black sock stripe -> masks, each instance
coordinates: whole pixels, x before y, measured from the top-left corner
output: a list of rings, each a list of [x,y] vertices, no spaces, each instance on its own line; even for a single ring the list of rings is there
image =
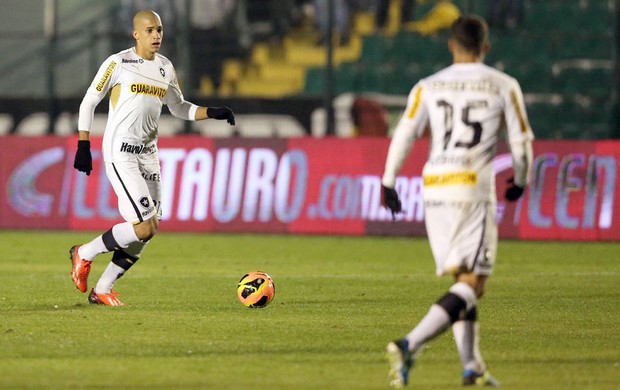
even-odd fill
[[[105,246],[108,251],[112,251],[116,250],[119,246],[113,235],[112,228],[102,234],[102,239]]]
[[[133,207],[140,222],[144,221],[141,214],[139,209],[135,203],[134,202],[122,179],[116,168],[114,163],[111,164],[117,177],[121,184],[129,200]]]
[[[130,255],[121,250],[115,250],[111,262],[120,267],[126,271],[140,259]]]
[[[477,321],[478,317],[477,312],[477,306],[474,306],[473,308],[468,311],[465,315],[464,320],[469,321]]]
[[[436,304],[442,307],[448,314],[452,323],[453,323],[465,317],[466,304],[465,300],[464,300],[455,294],[451,293],[447,293],[436,302]]]

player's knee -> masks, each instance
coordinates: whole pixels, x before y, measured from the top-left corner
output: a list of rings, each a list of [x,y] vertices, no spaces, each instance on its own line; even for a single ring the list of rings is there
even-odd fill
[[[485,288],[487,277],[485,276],[478,276],[475,280],[474,289],[476,293],[478,299],[479,299],[483,296],[485,292]]]
[[[474,291],[478,300],[484,295],[485,291],[486,280],[489,278],[485,275],[479,275],[472,273],[463,273],[456,276],[456,281],[460,282],[464,282],[468,284]]]
[[[137,236],[141,241],[146,242],[153,238],[157,231],[159,227],[159,220],[156,218],[152,218],[137,225],[136,226],[135,230]]]

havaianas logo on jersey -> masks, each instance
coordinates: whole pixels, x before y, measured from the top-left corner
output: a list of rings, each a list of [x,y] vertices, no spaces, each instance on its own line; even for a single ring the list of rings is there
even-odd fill
[[[464,172],[447,173],[443,174],[429,175],[424,175],[423,180],[425,186],[432,186],[455,185],[475,185],[477,181],[477,176],[476,172],[470,171],[462,171]]]
[[[113,71],[116,66],[116,62],[112,61],[108,66],[105,71],[101,79],[97,85],[96,86],[96,90],[98,91],[102,91],[104,87],[111,75]]]
[[[120,152],[123,152],[135,154],[151,154],[155,152],[156,150],[156,146],[154,145],[147,146],[143,145],[133,145],[126,142],[122,142],[120,150]]]
[[[161,98],[162,98],[166,95],[167,89],[147,84],[135,83],[130,85],[130,91],[137,94],[146,94]]]

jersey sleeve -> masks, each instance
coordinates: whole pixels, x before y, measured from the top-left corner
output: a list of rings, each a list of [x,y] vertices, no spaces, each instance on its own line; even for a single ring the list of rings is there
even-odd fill
[[[504,111],[507,136],[508,142],[512,153],[514,177],[515,184],[524,187],[528,184],[530,179],[533,156],[532,143],[534,135],[529,123],[525,107],[523,95],[521,88],[518,82],[512,79],[504,98],[505,109]]]
[[[100,67],[96,75],[86,93],[80,105],[78,121],[78,130],[89,131],[92,124],[95,108],[106,95],[112,86],[116,84],[119,78],[120,66],[120,61],[117,56],[113,55],[106,59]]]
[[[106,59],[100,67],[93,81],[86,92],[98,96],[102,100],[109,91],[111,87],[117,84],[121,70],[120,59],[115,54]]]
[[[394,131],[393,136],[388,151],[384,173],[382,179],[382,184],[390,188],[394,188],[397,175],[410,151],[416,138],[422,136],[429,123],[429,117],[428,112],[423,102],[423,97],[425,92],[425,88],[424,84],[420,82],[413,87],[408,97],[407,106],[400,119]]]
[[[173,70],[173,78],[169,84],[168,89],[163,101],[168,107],[171,113],[176,117],[187,120],[195,120],[195,114],[198,106],[185,100],[181,91],[175,71]]]

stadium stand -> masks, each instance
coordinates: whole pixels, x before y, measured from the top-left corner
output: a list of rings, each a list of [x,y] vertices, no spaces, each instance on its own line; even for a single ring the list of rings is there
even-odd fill
[[[615,45],[613,11],[613,2],[605,0],[525,0],[524,25],[510,30],[491,29],[492,49],[485,61],[515,77],[521,82],[529,109],[530,120],[538,138],[608,138],[612,136],[613,101],[614,62],[613,58]],[[353,61],[340,63],[335,72],[335,93],[355,92],[359,93],[376,92],[387,94],[407,94],[412,84],[420,78],[437,70],[449,62],[444,33],[426,36],[402,29],[394,34],[375,32],[363,35],[360,57]],[[324,90],[324,66],[309,67],[306,73],[304,93],[319,93]],[[476,2],[478,12],[484,15],[485,1]]]
[[[620,130],[615,124],[618,109],[617,58],[617,0],[524,0],[524,18],[515,28],[493,27],[491,33],[492,49],[485,62],[515,76],[522,84],[532,125],[538,138],[611,138],[620,136]],[[223,61],[220,87],[216,88],[208,76],[201,78],[198,89],[192,89],[183,66],[183,49],[178,54],[181,83],[188,98],[221,99],[227,102],[238,98],[237,104],[255,109],[255,105],[243,103],[244,99],[282,100],[300,98],[322,100],[326,91],[327,51],[324,44],[317,45],[318,30],[310,15],[305,15],[274,39],[272,21],[264,3],[256,1],[249,12],[248,24],[254,35],[245,55],[232,56]],[[380,30],[375,26],[375,14],[368,10],[354,12],[351,19],[350,41],[333,46],[333,92],[337,95],[380,95],[387,99],[406,96],[413,83],[445,66],[450,60],[445,41],[446,29],[430,34],[416,32],[411,23],[401,26],[399,20],[400,0],[391,0],[388,24]],[[117,1],[98,3],[96,7],[85,1],[76,1],[74,6],[61,8],[59,18],[69,21],[58,28],[64,43],[59,43],[56,91],[59,98],[74,98],[81,95],[91,79],[93,70],[83,71],[98,64],[102,55],[109,52],[107,38],[109,22],[107,18]],[[5,51],[14,51],[15,55],[0,59],[0,69],[11,76],[3,78],[0,86],[10,97],[38,99],[44,103],[28,110],[8,103],[0,114],[0,134],[47,135],[48,120],[45,116],[46,64],[41,55],[31,60],[32,53],[40,53],[45,43],[39,33],[25,39],[21,34],[7,34],[0,42]],[[193,124],[189,126],[163,113],[160,135],[165,136],[189,131],[213,136],[286,134],[271,124],[258,123],[254,130],[213,128]],[[486,16],[490,0],[451,0],[458,8]],[[54,125],[55,134],[74,134],[75,113],[59,113]],[[105,126],[106,114],[96,114],[93,134],[102,134]],[[435,1],[418,2],[415,15],[427,16]],[[94,26],[88,35],[72,34],[84,26]],[[22,14],[28,14],[27,5],[18,2]],[[298,117],[308,131],[311,125]],[[183,42],[183,33],[179,30],[178,42]],[[33,32],[40,27],[31,20]],[[72,109],[66,106],[58,109],[64,112]],[[394,111],[400,107],[396,104],[389,107]],[[21,27],[14,22],[13,29]]]

